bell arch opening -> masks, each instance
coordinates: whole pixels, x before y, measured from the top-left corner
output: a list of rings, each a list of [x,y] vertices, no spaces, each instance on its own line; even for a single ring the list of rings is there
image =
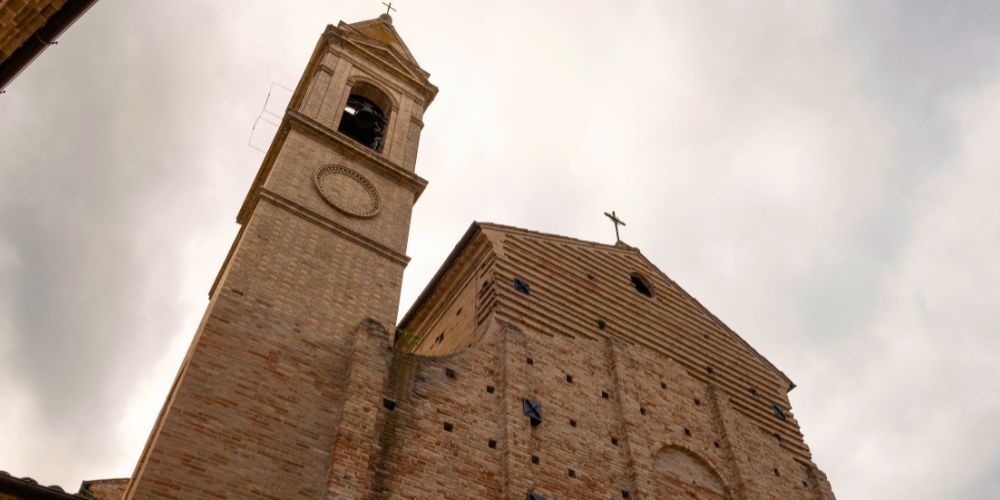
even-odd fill
[[[370,83],[364,82],[357,82],[351,87],[351,91],[341,117],[338,131],[355,141],[372,150],[380,152],[383,146],[392,110],[392,102],[388,95]]]

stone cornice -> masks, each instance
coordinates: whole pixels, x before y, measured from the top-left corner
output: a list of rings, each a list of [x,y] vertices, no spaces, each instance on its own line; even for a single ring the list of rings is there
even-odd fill
[[[289,109],[286,113],[286,118],[294,130],[312,133],[327,140],[332,144],[347,150],[351,153],[368,160],[367,165],[380,174],[401,184],[408,186],[414,193],[416,201],[422,193],[427,184],[426,180],[356,142],[327,126],[297,111]]]
[[[265,188],[261,189],[260,198],[315,224],[348,240],[353,242],[405,267],[410,259],[405,255],[356,231],[349,228],[308,208]]]
[[[269,174],[287,136],[288,131],[293,129],[321,139],[328,144],[356,157],[360,157],[365,164],[378,174],[410,189],[414,194],[414,202],[419,198],[427,184],[426,180],[390,161],[381,155],[373,152],[330,128],[303,114],[288,108],[274,140],[252,185],[237,217],[237,222],[243,224],[247,221],[251,212],[257,201],[258,194]]]
[[[416,71],[422,75],[426,73],[420,67],[400,69],[399,65],[408,66],[407,62],[397,59],[391,62],[386,60],[370,50],[366,49],[363,45],[343,34],[342,30],[336,28],[326,33],[330,38],[327,50],[334,50],[334,47],[339,47],[357,57],[377,66],[384,71],[409,84],[417,90],[423,98],[425,106],[429,105],[436,96],[439,89],[425,78],[418,78],[409,72]],[[386,48],[391,54],[391,48]]]
[[[339,57],[349,61],[355,66],[374,65],[382,69],[388,77],[380,79],[379,86],[387,86],[399,92],[410,96],[424,107],[432,100],[436,89],[432,92],[411,76],[405,74],[375,55],[360,48],[345,40],[344,42],[336,45],[330,44],[328,51],[335,54]]]

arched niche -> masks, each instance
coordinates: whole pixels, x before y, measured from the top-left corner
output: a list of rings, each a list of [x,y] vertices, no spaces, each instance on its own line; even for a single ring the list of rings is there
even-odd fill
[[[669,500],[686,499],[713,500],[730,498],[725,485],[718,473],[703,459],[689,450],[680,447],[668,445],[660,449],[654,457],[654,474],[653,481],[655,498]]]

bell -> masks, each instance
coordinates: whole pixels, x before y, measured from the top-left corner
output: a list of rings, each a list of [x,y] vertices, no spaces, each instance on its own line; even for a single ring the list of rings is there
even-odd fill
[[[362,104],[357,110],[354,116],[356,125],[362,130],[369,131],[373,130],[379,122],[379,114],[367,104]]]

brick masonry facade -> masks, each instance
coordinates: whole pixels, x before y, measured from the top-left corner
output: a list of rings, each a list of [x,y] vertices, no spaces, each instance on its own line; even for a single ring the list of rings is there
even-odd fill
[[[549,498],[834,498],[825,476],[812,462],[786,399],[787,379],[628,245],[603,245],[497,225],[476,223],[472,227],[414,307],[401,321],[394,344],[395,355],[384,397],[395,402],[392,418],[405,425],[387,424],[384,429],[408,450],[386,454],[406,458],[420,449],[447,449],[460,456],[455,463],[479,465],[475,477],[490,477],[493,467],[480,465],[493,460],[503,473],[491,483],[508,499],[535,492]],[[405,497],[428,495],[426,491],[404,489],[406,484],[428,484],[408,468],[405,474],[388,473],[390,490]],[[533,427],[522,411],[524,397],[542,405],[542,422]],[[629,278],[636,273],[645,276],[653,290],[650,298],[638,292]],[[772,413],[770,406],[775,399],[787,410],[783,420]],[[481,455],[492,439],[500,453]],[[435,494],[457,494],[456,490],[437,490]],[[447,420],[453,430],[441,432]],[[752,403],[739,402],[745,394]]]
[[[348,383],[358,387],[358,417],[341,433],[361,437],[355,446],[367,447],[369,452],[331,478],[331,492],[337,498],[366,498],[374,496],[409,498],[525,498],[530,491],[550,498],[834,498],[824,476],[814,468],[807,468],[738,414],[724,391],[701,384],[670,358],[613,337],[602,340],[569,339],[527,331],[491,316],[473,347],[448,355],[427,357],[389,349],[384,330],[373,324],[359,331],[354,361],[363,365]],[[523,410],[524,397],[541,405],[541,422],[534,426]]]
[[[630,247],[601,245],[493,225],[474,225],[397,330],[395,325],[411,210],[427,182],[414,173],[422,116],[437,91],[397,35],[387,15],[374,20],[327,28],[308,64],[280,128],[238,216],[241,229],[212,289],[208,308],[123,497],[132,498],[525,498],[531,493],[548,498],[834,498],[828,482],[812,462],[793,416],[776,420],[769,413],[772,401],[787,409],[788,379]],[[374,152],[336,131],[349,96],[370,86],[388,113],[383,144]],[[640,270],[658,293],[648,302],[628,288],[628,272]],[[515,277],[531,285],[531,291],[515,290]]]

